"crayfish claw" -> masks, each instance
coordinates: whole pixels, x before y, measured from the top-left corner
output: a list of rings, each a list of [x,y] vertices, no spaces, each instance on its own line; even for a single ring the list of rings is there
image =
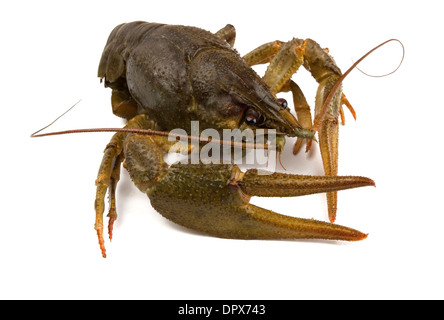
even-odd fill
[[[355,176],[317,176],[299,175],[283,173],[278,172],[266,174],[255,169],[251,169],[246,171],[237,182],[242,191],[247,194],[252,196],[271,197],[289,197],[300,196],[318,193],[331,192],[367,186],[375,186],[374,180],[365,177]]]
[[[152,206],[166,218],[178,224],[197,231],[224,238],[243,239],[322,239],[355,241],[365,239],[368,235],[356,230],[342,226],[312,219],[305,219],[282,215],[248,203],[251,196],[279,197],[286,196],[295,196],[374,185],[373,180],[363,177],[342,176],[332,177],[321,176],[317,177],[297,175],[276,172],[267,174],[254,169],[242,173],[236,165],[208,165],[198,164],[194,165],[174,164],[163,175],[156,185],[148,189],[147,193],[150,198]]]
[[[242,213],[245,220],[249,220],[249,223],[256,226],[256,234],[247,234],[242,237],[249,239],[323,239],[332,240],[355,241],[364,240],[369,235],[354,229],[339,225],[312,219],[297,218],[280,214],[251,204],[248,204],[242,207]]]

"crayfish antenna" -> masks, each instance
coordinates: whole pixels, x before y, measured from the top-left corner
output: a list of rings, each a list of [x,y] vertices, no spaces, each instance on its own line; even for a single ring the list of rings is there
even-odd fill
[[[390,42],[395,41],[399,42],[402,46],[403,54],[401,60],[399,64],[395,70],[391,72],[381,76],[372,76],[375,77],[381,77],[389,75],[397,71],[401,65],[404,59],[405,51],[404,47],[401,41],[397,39],[389,39],[370,50],[360,58],[341,76],[339,78],[335,84],[332,88],[329,94],[325,100],[320,112],[316,117],[314,121],[313,127],[313,131],[315,134],[318,130],[326,115],[331,102],[335,94],[339,88],[341,84],[345,78],[353,69],[357,68],[357,65],[370,55],[373,52],[384,45]],[[367,75],[366,73],[359,70],[363,73]]]

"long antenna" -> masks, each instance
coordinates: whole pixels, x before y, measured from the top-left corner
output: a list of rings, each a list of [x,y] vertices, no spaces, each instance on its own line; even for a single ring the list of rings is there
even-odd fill
[[[44,130],[52,125],[58,120],[70,111],[77,105],[82,101],[80,100],[76,102],[76,103],[63,113],[54,120],[51,123],[44,127],[31,134],[31,137],[37,137],[49,135],[51,134],[37,134],[40,132]]]
[[[384,45],[392,41],[395,41],[401,44],[403,52],[402,58],[399,64],[395,70],[383,76],[389,75],[397,71],[401,65],[404,59],[405,51],[404,46],[400,40],[396,39],[389,39],[370,50],[354,63],[338,80],[331,90],[325,101],[319,114],[315,119],[312,130],[315,134],[318,130],[320,125],[324,119],[328,108],[336,92],[346,76],[362,61],[373,52]]]
[[[227,145],[244,149],[251,148],[266,149],[270,149],[269,144],[261,144],[245,142],[241,142],[231,141],[209,138],[205,138],[193,136],[174,133],[166,131],[161,131],[148,129],[126,128],[100,128],[80,129],[76,129],[61,131],[39,134],[37,133],[48,127],[48,126],[41,129],[31,135],[32,138],[59,135],[67,134],[84,133],[111,132],[120,132],[133,133],[146,135],[167,136],[165,137],[171,136],[177,138],[183,139],[187,139],[190,141],[196,141],[200,143],[206,143],[211,142],[216,144]]]
[[[97,128],[79,129],[75,129],[45,133],[39,133],[48,128],[74,108],[82,100],[80,100],[50,123],[44,127],[31,134],[31,138],[50,136],[67,134],[84,133],[111,132],[121,132],[141,134],[147,135],[166,136],[166,137],[170,136],[181,139],[186,139],[190,141],[196,141],[200,143],[206,143],[210,142],[222,145],[228,145],[234,147],[246,149],[250,148],[257,149],[271,149],[270,145],[246,142],[231,141],[209,138],[205,138],[187,135],[172,133],[172,132],[147,129],[127,128]],[[276,131],[275,135],[284,135],[284,134]]]

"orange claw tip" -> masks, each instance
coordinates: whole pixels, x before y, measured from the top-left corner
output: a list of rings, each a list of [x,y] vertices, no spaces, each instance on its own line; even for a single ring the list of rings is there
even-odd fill
[[[104,258],[106,258],[106,251],[103,236],[103,228],[101,227],[97,227],[99,228],[96,228],[98,239],[99,244],[103,259]]]
[[[368,233],[363,233],[359,231],[355,230],[356,231],[352,234],[354,235],[350,235],[350,238],[345,240],[352,241],[360,241],[366,239],[368,237]]]
[[[106,252],[105,247],[101,245],[100,247],[103,259],[104,258],[106,258]]]
[[[376,187],[375,181],[369,178],[365,177],[355,177],[357,184],[362,183],[362,186],[371,186]]]
[[[106,251],[104,246],[100,245],[100,247],[101,253],[103,258],[106,258]]]
[[[344,227],[342,227],[342,230],[338,232],[338,237],[336,238],[337,240],[352,241],[360,241],[366,239],[368,235],[368,233],[364,233],[355,229]],[[336,225],[336,226],[341,227],[341,226]]]
[[[358,232],[360,233],[356,235],[356,238],[351,240],[352,241],[360,241],[366,239],[368,237],[368,233],[364,233]]]
[[[367,239],[368,235],[368,233],[364,233],[359,231],[357,231],[354,239],[350,240],[353,241],[359,241]]]

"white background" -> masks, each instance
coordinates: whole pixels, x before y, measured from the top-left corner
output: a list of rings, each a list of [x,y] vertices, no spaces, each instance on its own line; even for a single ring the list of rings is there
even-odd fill
[[[442,82],[443,26],[439,1],[372,1],[366,2],[346,1],[126,1],[24,1],[2,2],[0,10],[1,56],[1,137],[0,298],[87,299],[383,299],[444,298],[443,215],[442,125],[443,113]],[[242,54],[267,41],[310,37],[329,49],[343,72],[368,49],[390,38],[400,38],[406,50],[404,63],[395,74],[382,78],[370,78],[355,70],[344,82],[344,90],[359,115],[355,122],[347,111],[347,125],[340,128],[340,174],[369,176],[375,180],[377,186],[340,192],[337,223],[369,233],[367,240],[352,243],[317,241],[250,241],[218,239],[187,231],[168,222],[150,207],[149,199],[135,188],[125,171],[118,187],[118,218],[112,243],[106,240],[108,259],[101,258],[94,229],[94,183],[103,150],[111,134],[83,134],[31,139],[30,134],[47,124],[80,99],[81,103],[49,130],[123,126],[122,120],[111,114],[110,89],[104,89],[96,75],[99,59],[109,33],[116,24],[136,20],[198,26],[214,32],[229,22],[237,28],[236,48]],[[255,203],[288,215],[327,220],[324,194],[297,198],[254,199]],[[400,45],[392,42],[367,59],[361,68],[372,75],[391,72],[399,63],[402,51]],[[288,172],[323,174],[316,147],[313,154],[294,157],[288,152],[283,159]],[[316,84],[304,69],[295,78],[313,105]]]

